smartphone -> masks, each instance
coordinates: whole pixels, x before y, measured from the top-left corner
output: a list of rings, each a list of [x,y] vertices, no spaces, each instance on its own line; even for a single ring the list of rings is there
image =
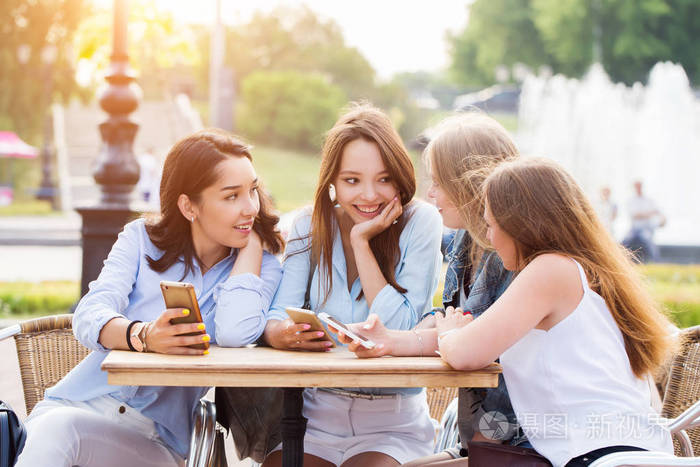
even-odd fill
[[[349,327],[335,318],[324,312],[322,312],[317,315],[319,319],[329,325],[338,330],[342,331],[344,334],[353,339],[359,341],[362,346],[368,349],[373,349],[376,345],[374,342],[356,333],[349,329]]]
[[[189,315],[171,319],[170,324],[199,323],[203,322],[195,293],[194,286],[189,283],[166,281],[161,281],[160,286],[163,296],[166,308],[185,308],[190,310]],[[203,342],[200,344],[189,345],[189,347],[199,349],[206,350],[210,347],[208,342]],[[181,334],[186,336],[204,334],[204,330],[203,331]]]
[[[311,326],[309,331],[321,331],[325,335],[317,340],[327,340],[332,343],[331,347],[335,347],[336,345],[334,341],[330,336],[325,328],[319,320],[317,316],[313,311],[305,309],[293,307],[288,307],[284,310],[296,324],[308,324]]]

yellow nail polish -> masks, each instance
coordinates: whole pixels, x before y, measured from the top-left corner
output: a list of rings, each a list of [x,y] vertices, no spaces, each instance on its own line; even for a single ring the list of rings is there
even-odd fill
[[[203,335],[202,337],[202,341],[205,342],[209,342],[210,340],[210,336],[208,335]]]
[[[196,327],[200,330],[205,330],[205,325],[202,323],[201,323]]]
[[[182,312],[184,316],[188,316],[190,312],[190,310],[188,309],[183,309]]]
[[[204,350],[203,355],[207,355],[209,354],[209,350]]]

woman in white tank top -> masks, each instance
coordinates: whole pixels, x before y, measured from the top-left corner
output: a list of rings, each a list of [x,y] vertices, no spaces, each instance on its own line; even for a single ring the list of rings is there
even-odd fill
[[[379,344],[373,351],[363,351],[354,343],[349,347],[360,356],[415,354],[417,347],[438,347],[442,358],[455,368],[465,370],[482,368],[499,357],[512,403],[519,422],[535,450],[556,466],[585,466],[609,452],[643,450],[674,452],[669,432],[654,422],[659,418],[651,406],[649,388],[645,378],[666,360],[673,347],[667,318],[657,308],[644,287],[627,252],[617,244],[603,226],[582,190],[565,170],[549,160],[529,159],[501,164],[485,182],[487,236],[506,268],[517,275],[503,295],[476,320],[458,309],[449,311],[444,318],[437,316],[437,330],[426,330],[419,336],[409,332],[387,331],[374,316],[356,328]],[[449,462],[464,465],[465,459]]]

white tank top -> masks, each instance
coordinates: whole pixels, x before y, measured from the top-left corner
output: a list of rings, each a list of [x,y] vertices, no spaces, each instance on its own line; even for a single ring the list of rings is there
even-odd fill
[[[660,417],[652,408],[648,383],[633,374],[624,344],[622,335],[603,298],[589,288],[583,268],[576,262],[583,286],[583,297],[574,311],[548,331],[533,329],[520,340],[501,355],[500,360],[511,401],[519,422],[533,447],[556,466],[563,466],[571,459],[596,449],[617,445],[628,445],[650,450],[674,452],[669,432],[655,423]]]

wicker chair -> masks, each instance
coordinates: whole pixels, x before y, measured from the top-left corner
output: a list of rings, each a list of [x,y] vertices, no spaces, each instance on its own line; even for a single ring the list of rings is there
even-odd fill
[[[700,399],[700,325],[683,330],[681,336],[681,348],[678,354],[673,358],[670,369],[661,414],[664,418],[673,419],[678,417]],[[692,444],[692,452],[683,452],[681,443],[677,437],[674,439],[675,455],[700,456],[700,428],[687,429],[687,434]]]
[[[72,331],[72,315],[64,314],[34,319],[23,322],[13,329],[19,364],[27,415],[31,413],[36,403],[43,399],[45,390],[54,385],[88,354],[89,350],[80,344],[74,337]]]
[[[426,390],[427,401],[429,408],[430,417],[438,421],[442,419],[444,413],[448,406],[457,396],[458,388],[450,387],[428,387]]]
[[[91,352],[76,340],[72,331],[72,314],[63,314],[29,320],[0,331],[0,340],[14,336],[18,356],[27,416],[39,401],[43,399],[45,390],[54,385],[85,357]],[[194,453],[187,461],[187,466],[210,466],[213,453],[215,409],[213,402],[202,399],[195,413],[192,440],[190,446]]]
[[[430,417],[440,422],[436,435],[436,440],[433,452],[437,453],[456,445],[458,436],[457,423],[457,400],[458,388],[452,387],[427,387],[426,392]]]

